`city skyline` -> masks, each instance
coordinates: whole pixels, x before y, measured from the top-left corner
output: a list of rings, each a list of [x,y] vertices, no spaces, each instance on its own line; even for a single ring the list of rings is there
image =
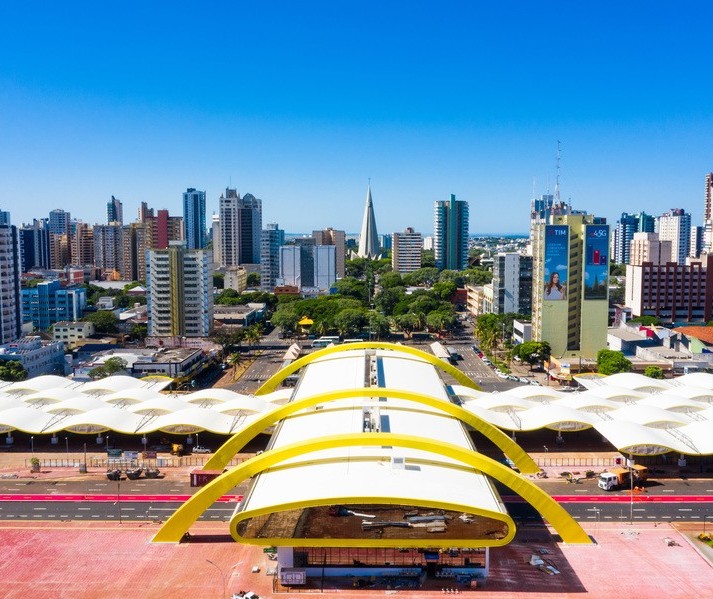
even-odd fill
[[[101,222],[112,194],[125,203],[125,220],[142,201],[180,214],[182,190],[191,187],[206,191],[207,213],[217,212],[220,193],[226,186],[265,199],[265,222],[278,221],[291,233],[331,226],[351,232],[359,231],[364,189],[371,178],[376,218],[382,232],[402,231],[407,225],[429,235],[432,204],[454,194],[471,204],[470,233],[526,232],[531,197],[555,190],[557,141],[562,141],[560,196],[580,209],[595,210],[613,224],[623,209],[661,214],[672,208],[685,207],[696,224],[702,222],[705,175],[712,170],[713,117],[708,105],[712,84],[707,77],[706,23],[713,7],[695,2],[695,12],[659,2],[617,7],[617,17],[583,7],[503,7],[457,3],[433,12],[428,5],[340,5],[314,2],[305,7],[217,4],[199,12],[182,5],[141,7],[140,13],[102,12],[104,8],[2,6],[0,16],[9,25],[0,55],[0,176],[3,181],[0,208],[11,211],[17,225],[61,207],[90,223]],[[219,31],[227,23],[234,24],[234,36]]]

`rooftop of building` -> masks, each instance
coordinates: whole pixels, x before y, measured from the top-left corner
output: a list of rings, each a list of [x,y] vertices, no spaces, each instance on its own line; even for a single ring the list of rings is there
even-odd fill
[[[685,326],[679,327],[673,329],[674,332],[683,334],[690,337],[693,337],[701,341],[707,345],[713,345],[713,327],[709,326]]]

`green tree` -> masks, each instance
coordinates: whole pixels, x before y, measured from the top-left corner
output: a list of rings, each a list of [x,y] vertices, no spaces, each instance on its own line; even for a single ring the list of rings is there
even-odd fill
[[[235,329],[227,327],[213,329],[210,335],[210,339],[215,343],[221,347],[221,352],[223,356],[226,356],[233,347],[240,344],[244,338],[244,329]]]
[[[632,364],[629,360],[625,358],[622,352],[605,349],[601,349],[597,355],[597,369],[600,374],[610,375],[622,372],[629,372],[632,368]]]
[[[530,369],[535,364],[539,362],[543,362],[549,359],[551,352],[551,348],[548,342],[544,342],[528,341],[516,346],[513,351],[513,356],[518,356],[521,360],[530,364]]]
[[[664,372],[662,368],[657,366],[649,366],[645,368],[644,375],[651,378],[656,379],[664,379]]]
[[[137,340],[142,341],[147,337],[148,333],[148,329],[147,325],[143,324],[136,324],[132,326],[130,333],[133,338]]]
[[[237,367],[241,364],[242,360],[242,355],[238,352],[234,352],[229,355],[227,362],[233,368],[232,379],[234,380],[236,379]]]
[[[297,324],[301,318],[301,317],[298,313],[291,309],[279,309],[271,318],[272,324],[280,329],[284,337],[290,337],[294,336],[297,330]],[[285,304],[286,308],[292,304]]]
[[[404,300],[405,296],[404,287],[396,287],[392,288],[385,288],[375,295],[374,306],[384,315],[389,316],[394,313],[394,309],[398,303]]]
[[[343,337],[351,337],[358,333],[365,324],[367,320],[365,311],[364,309],[350,308],[339,311],[334,320],[334,324],[339,334]]]
[[[662,323],[657,317],[653,316],[642,315],[631,319],[628,321],[629,323],[638,324],[645,326],[658,326]]]
[[[261,277],[260,273],[254,272],[250,272],[247,276],[247,286],[250,288],[258,287],[261,282]]]
[[[118,357],[113,357],[108,359],[101,365],[90,370],[88,374],[92,379],[99,379],[107,377],[117,373],[125,373],[127,366],[126,360]]]
[[[249,343],[248,350],[250,353],[253,348],[254,344],[258,342],[262,336],[262,331],[263,327],[260,323],[256,323],[244,328],[243,327],[243,331],[244,339]]]
[[[473,268],[463,271],[463,277],[466,282],[475,285],[484,285],[490,283],[492,280],[492,271],[486,268]]]
[[[213,276],[213,285],[215,289],[224,289],[224,273],[214,273]]]
[[[396,287],[403,287],[403,282],[401,274],[397,272],[389,272],[382,274],[379,278],[379,283],[382,289],[388,289]]]
[[[338,294],[345,296],[352,297],[361,301],[367,301],[367,285],[365,281],[362,281],[353,277],[345,277],[335,282],[335,287]]]
[[[377,312],[371,312],[368,319],[370,332],[379,340],[389,335],[390,330],[390,322],[388,318]]]
[[[626,264],[617,264],[613,261],[610,261],[610,276],[626,276]]]
[[[456,320],[454,315],[443,312],[438,311],[432,312],[427,316],[426,321],[429,330],[443,334],[452,329],[455,325]]]
[[[398,329],[405,333],[406,336],[410,338],[414,330],[416,330],[418,326],[418,320],[415,315],[411,313],[407,313],[400,316],[396,318],[396,325]]]
[[[435,250],[423,250],[422,253],[422,262],[421,260],[422,267],[435,267]]]
[[[24,368],[22,364],[19,360],[7,360],[9,361],[2,360],[0,363],[0,380],[14,382],[25,380],[28,376],[28,372]]]
[[[457,289],[456,283],[452,281],[445,281],[441,282],[434,283],[432,290],[434,295],[439,299],[443,301],[450,301]]]
[[[118,332],[117,325],[119,321],[117,317],[110,311],[101,310],[103,311],[91,312],[85,315],[82,320],[94,323],[96,332],[101,333],[114,333]]]

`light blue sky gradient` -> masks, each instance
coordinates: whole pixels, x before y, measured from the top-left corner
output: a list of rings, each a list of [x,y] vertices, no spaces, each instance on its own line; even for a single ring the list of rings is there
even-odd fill
[[[140,201],[180,214],[182,191],[191,186],[207,190],[209,213],[217,208],[217,197],[228,184],[264,199],[263,223],[275,221],[291,233],[329,226],[358,232],[370,176],[378,228],[382,234],[412,226],[425,234],[432,234],[433,202],[454,194],[470,203],[471,232],[526,232],[534,177],[538,195],[554,187],[556,142],[562,140],[561,192],[575,207],[616,219],[622,210],[660,213],[672,207],[684,207],[701,223],[704,175],[713,169],[712,3],[704,2],[359,2],[173,2],[71,3],[27,2],[3,3],[0,9],[0,209],[10,210],[15,225],[61,206],[87,222],[105,221],[105,206],[112,193],[124,202],[125,221],[135,216]]]

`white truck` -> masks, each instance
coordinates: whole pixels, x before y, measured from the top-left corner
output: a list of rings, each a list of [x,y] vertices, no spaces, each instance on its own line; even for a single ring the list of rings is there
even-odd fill
[[[632,485],[632,481],[630,477],[633,476],[633,485],[637,485],[647,480],[649,472],[647,466],[638,465],[634,465],[630,468],[624,467],[613,468],[600,474],[598,481],[598,487],[603,490],[610,491],[622,488],[627,488]]]

